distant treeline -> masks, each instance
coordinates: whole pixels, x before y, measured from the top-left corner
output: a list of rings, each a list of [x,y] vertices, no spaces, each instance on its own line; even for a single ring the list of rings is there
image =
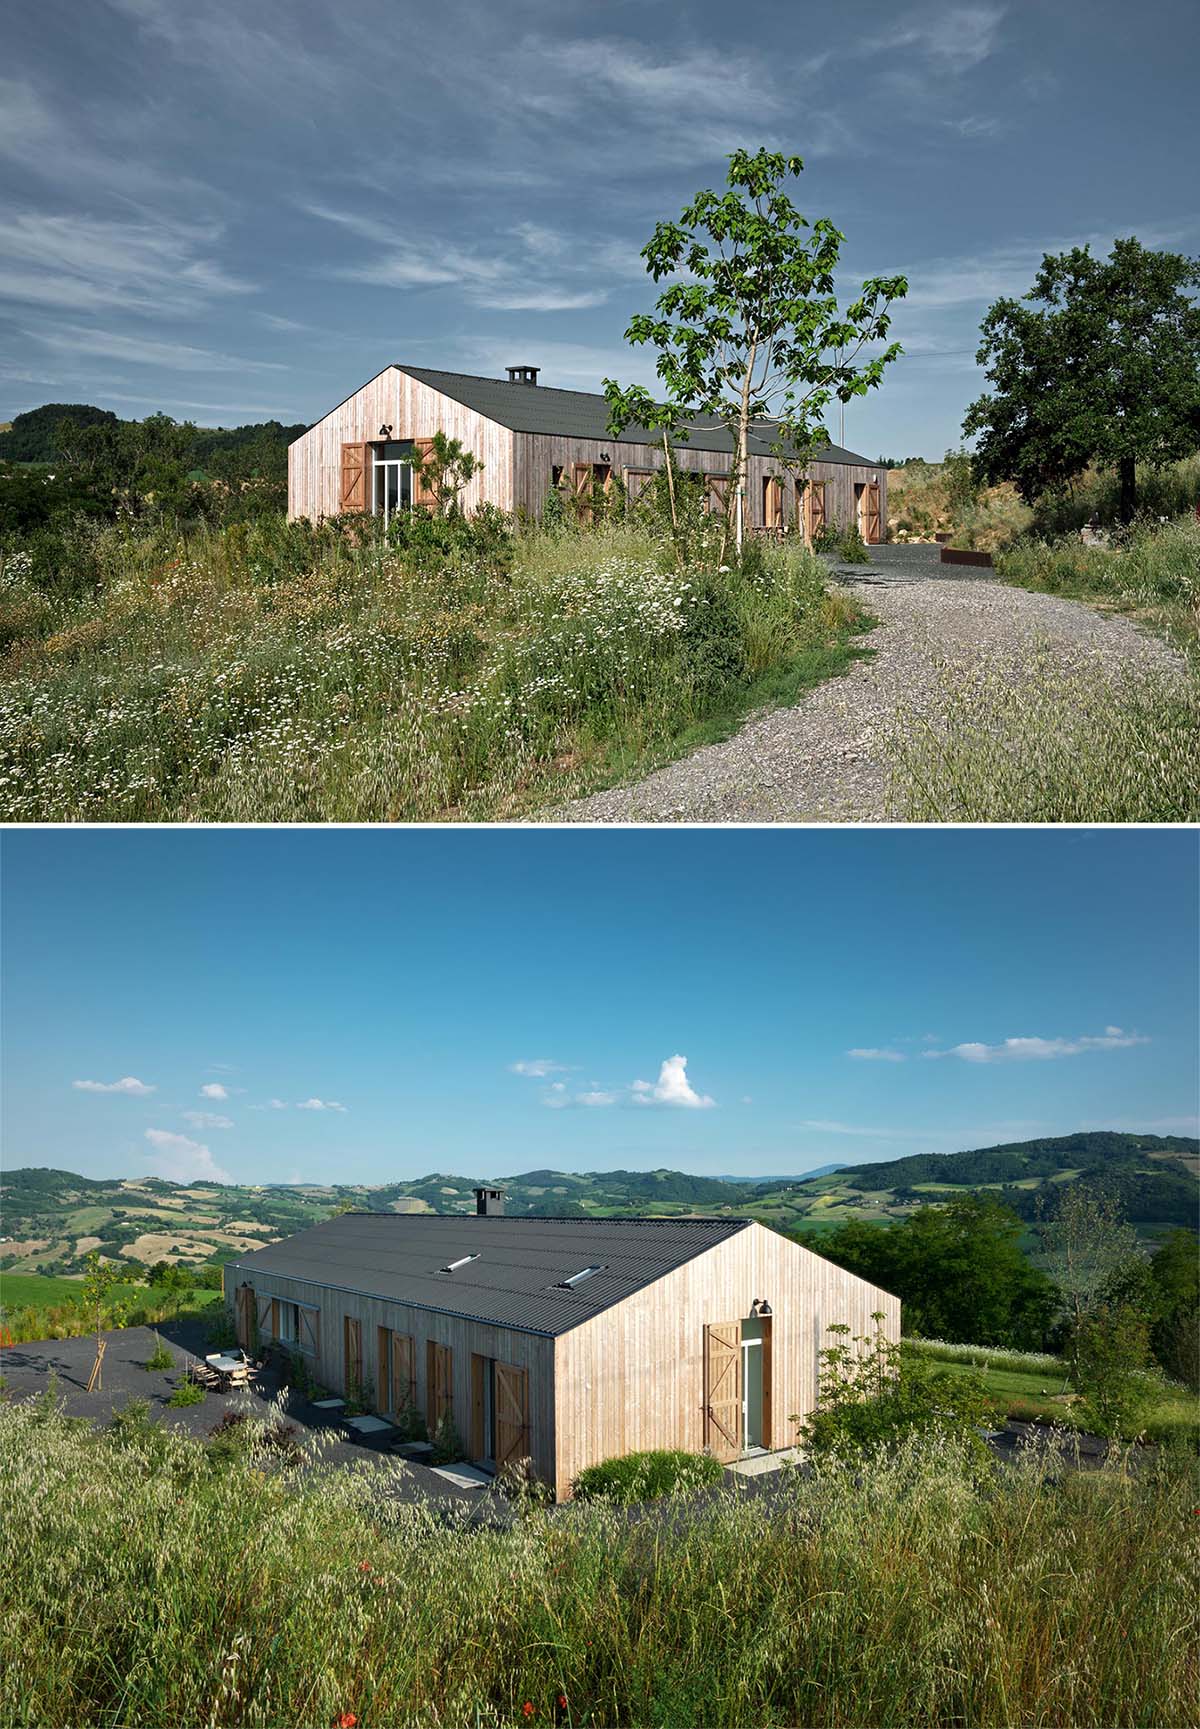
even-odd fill
[[[89,404],[47,404],[16,416],[9,429],[0,433],[0,461],[53,463],[62,459],[64,452],[60,429],[65,421],[78,428],[145,424],[137,421],[123,421],[114,413]],[[265,440],[286,446],[308,429],[304,423],[286,425],[276,420],[227,428],[206,428],[172,421],[166,416],[153,416],[149,419],[179,426],[187,434],[189,454],[198,467],[217,452],[229,451]]]

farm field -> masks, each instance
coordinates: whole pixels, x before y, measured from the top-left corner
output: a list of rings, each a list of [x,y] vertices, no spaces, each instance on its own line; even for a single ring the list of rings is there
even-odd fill
[[[993,1194],[1021,1216],[1032,1244],[1041,1202],[1067,1183],[1102,1176],[1117,1188],[1126,1216],[1149,1244],[1170,1227],[1194,1225],[1198,1197],[1197,1142],[1185,1137],[1095,1133],[825,1171],[818,1176],[740,1181],[668,1170],[592,1172],[534,1171],[502,1177],[509,1213],[572,1217],[685,1216],[693,1214],[750,1217],[783,1232],[820,1237],[849,1221],[899,1222],[920,1208],[967,1193]],[[0,1189],[9,1240],[0,1244],[0,1273],[25,1275],[47,1264],[58,1274],[81,1273],[87,1256],[74,1232],[81,1215],[88,1220],[101,1256],[143,1264],[161,1259],[185,1266],[225,1260],[323,1220],[341,1205],[373,1211],[470,1213],[477,1184],[496,1178],[442,1173],[381,1185],[203,1185],[183,1188],[160,1179],[88,1179],[68,1172],[26,1167],[6,1172]]]

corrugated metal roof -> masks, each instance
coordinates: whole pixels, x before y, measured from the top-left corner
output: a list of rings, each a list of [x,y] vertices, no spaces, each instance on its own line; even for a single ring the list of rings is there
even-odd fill
[[[350,1211],[236,1260],[235,1267],[248,1273],[275,1274],[547,1335],[561,1334],[648,1285],[690,1259],[749,1226],[749,1219],[632,1219],[590,1220],[493,1216],[399,1215]],[[603,1269],[572,1289],[559,1289],[558,1282],[594,1264]],[[451,1274],[438,1269],[468,1254],[479,1257]]]
[[[515,383],[504,380],[395,363],[399,370],[510,430],[544,435],[586,438],[614,442],[608,430],[609,406],[602,394]],[[732,439],[727,429],[706,418],[698,418],[687,442],[688,447],[732,454]],[[829,443],[813,453],[814,462],[871,466],[871,460]],[[769,455],[776,434],[771,423],[761,422],[750,431],[750,454]],[[661,434],[634,426],[626,428],[616,443],[660,443]]]

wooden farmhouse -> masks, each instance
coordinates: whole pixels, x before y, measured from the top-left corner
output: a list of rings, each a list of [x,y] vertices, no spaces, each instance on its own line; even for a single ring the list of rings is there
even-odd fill
[[[723,1461],[795,1444],[795,1421],[817,1403],[818,1354],[833,1323],[848,1323],[855,1334],[872,1333],[877,1310],[889,1338],[899,1338],[900,1301],[753,1220],[719,1218],[566,1219],[504,1216],[502,1190],[478,1190],[475,1216],[348,1212],[226,1265],[225,1290],[245,1349],[276,1340],[304,1356],[316,1380],[385,1416],[415,1408],[433,1431],[448,1414],[471,1461],[496,1471],[523,1461],[562,1499],[583,1467],[632,1451],[663,1447],[710,1451]]]
[[[614,440],[606,430],[609,411],[604,395],[538,386],[535,366],[509,366],[507,381],[394,363],[319,420],[289,448],[289,515],[313,520],[355,512],[381,515],[434,502],[422,484],[421,461],[435,431],[460,440],[483,464],[459,500],[467,513],[482,503],[537,519],[551,490],[558,487],[585,515],[597,486],[608,491],[618,477],[633,500],[665,461],[661,441],[643,429],[629,428]],[[824,446],[803,474],[771,453],[775,432],[768,422],[752,427],[746,477],[745,527],[762,533],[802,532],[809,542],[826,527],[857,527],[866,542],[880,541],[886,521],[887,470],[835,445]],[[733,442],[725,427],[697,421],[688,440],[674,446],[678,467],[703,476],[708,508],[725,510]]]

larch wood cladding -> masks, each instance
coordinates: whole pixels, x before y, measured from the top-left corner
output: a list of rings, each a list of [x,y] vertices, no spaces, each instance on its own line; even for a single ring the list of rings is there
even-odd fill
[[[480,1453],[481,1357],[507,1367],[495,1380],[498,1451],[515,1460],[528,1450],[534,1472],[565,1499],[579,1471],[604,1459],[647,1448],[671,1447],[701,1452],[714,1441],[707,1405],[715,1365],[708,1341],[719,1340],[729,1354],[756,1301],[770,1304],[769,1322],[762,1327],[764,1445],[778,1449],[796,1442],[796,1422],[816,1407],[819,1352],[830,1345],[829,1325],[846,1322],[856,1336],[874,1333],[873,1312],[882,1311],[886,1336],[900,1338],[900,1301],[756,1222],[556,1339],[272,1273],[227,1267],[226,1298],[237,1310],[240,1335],[247,1306],[241,1287],[251,1284],[260,1315],[271,1314],[273,1302],[305,1304],[319,1311],[308,1356],[316,1379],[326,1387],[345,1388],[357,1354],[367,1403],[388,1411],[402,1387],[419,1411],[435,1415],[447,1391],[455,1425],[476,1458]],[[738,1413],[725,1382],[722,1415],[727,1429]],[[732,1372],[740,1380],[739,1354]]]
[[[380,427],[389,424],[391,440],[428,439],[438,430],[458,439],[482,461],[483,469],[468,483],[459,500],[467,513],[486,501],[506,510],[512,509],[512,471],[513,433],[392,366],[371,380],[294,442],[288,450],[288,516],[314,520],[340,514],[343,446],[379,442]]]
[[[483,468],[463,490],[459,503],[467,513],[486,501],[502,510],[539,518],[557,467],[572,481],[581,465],[609,465],[637,494],[647,475],[664,465],[662,442],[645,444],[510,431],[392,365],[359,389],[290,446],[288,454],[288,516],[316,519],[370,506],[369,451],[360,488],[344,467],[346,448],[352,449],[351,468],[364,462],[362,447],[378,442],[380,427],[391,426],[390,440],[428,440],[438,430],[458,440],[483,461]],[[751,455],[747,461],[745,521],[748,530],[769,528],[805,532],[805,510],[796,486],[796,470],[770,456]],[[873,466],[813,461],[807,469],[808,478],[825,482],[825,519],[830,526],[849,527],[856,521],[856,486],[879,485],[878,506],[871,519],[885,526],[887,470]],[[681,443],[674,448],[677,466],[685,472],[728,476],[730,455]],[[780,482],[778,493],[763,484],[772,477]]]
[[[826,1331],[832,1323],[848,1323],[856,1336],[873,1334],[872,1312],[882,1311],[887,1337],[899,1339],[900,1305],[898,1300],[756,1222],[556,1341],[555,1359],[557,1434],[556,1493],[564,1498],[579,1470],[607,1458],[647,1448],[676,1447],[698,1452],[706,1446],[705,1379],[705,1328],[747,1321],[756,1298],[771,1304],[771,1446],[778,1448],[795,1443],[795,1417],[804,1417],[817,1403],[818,1352],[834,1342]]]
[[[472,1355],[481,1356],[526,1372],[524,1394],[527,1404],[528,1445],[534,1473],[544,1481],[554,1482],[554,1340],[543,1335],[492,1325],[273,1273],[239,1271],[231,1264],[225,1288],[229,1300],[247,1279],[260,1295],[314,1306],[320,1310],[319,1349],[309,1356],[316,1381],[339,1391],[346,1385],[345,1322],[349,1317],[359,1322],[363,1356],[362,1378],[372,1409],[388,1409],[388,1362],[380,1374],[379,1345],[381,1331],[402,1337],[400,1377],[412,1390],[413,1405],[423,1415],[429,1411],[434,1390],[429,1383],[429,1342],[450,1349],[450,1406],[463,1442],[470,1444],[473,1406]],[[509,1391],[517,1384],[510,1378],[505,1384]]]

